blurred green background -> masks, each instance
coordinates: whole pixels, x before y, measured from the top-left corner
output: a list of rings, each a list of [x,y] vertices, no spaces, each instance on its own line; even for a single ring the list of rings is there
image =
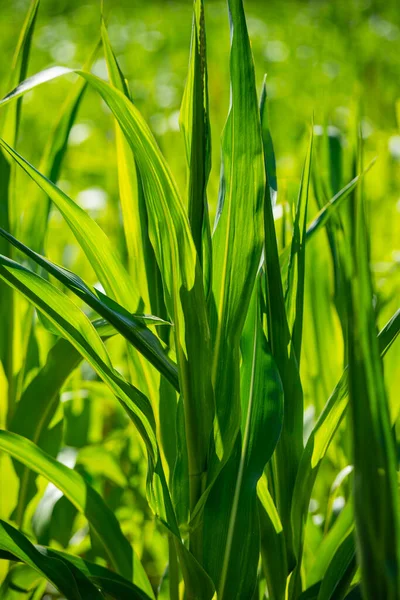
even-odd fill
[[[377,155],[378,159],[365,181],[372,228],[372,264],[382,311],[379,317],[380,325],[397,309],[400,290],[400,14],[398,0],[377,3],[370,0],[309,1],[247,0],[245,4],[259,87],[266,72],[271,125],[275,145],[279,191],[278,203],[292,203],[296,197],[307,140],[313,118],[318,139],[325,130],[343,151],[340,188],[355,175],[349,149],[355,122],[359,120],[365,147],[365,164]],[[65,461],[81,470],[114,506],[128,536],[132,537],[149,573],[157,583],[165,564],[166,540],[157,532],[144,498],[144,467],[137,441],[110,393],[96,380],[88,367],[83,366],[73,377],[63,395]],[[183,144],[179,129],[179,109],[187,70],[191,28],[192,1],[105,0],[104,7],[111,41],[123,71],[129,81],[134,101],[147,119],[171,167],[180,188],[184,193],[186,168]],[[87,90],[73,127],[59,185],[102,225],[123,254],[112,115],[94,92]],[[32,46],[29,75],[54,64],[80,68],[85,63],[99,40],[100,0],[42,0]],[[208,196],[212,213],[217,201],[220,159],[220,137],[229,106],[229,26],[225,2],[206,0],[210,106],[213,142],[213,165]],[[74,77],[69,76],[40,87],[25,96],[18,150],[36,167]],[[338,354],[331,357],[329,380],[318,383],[318,362],[307,361],[307,350],[315,357],[308,322],[314,315],[309,286],[305,318],[305,345],[304,378],[306,399],[319,410],[326,398],[343,369],[338,323],[333,323],[329,343],[333,343]],[[93,273],[58,212],[52,209],[46,249],[47,255],[95,284]],[[25,0],[0,0],[0,94],[8,92],[9,67],[29,1]],[[62,506],[52,512],[51,532],[42,532],[42,538],[81,552],[90,546],[83,518],[70,514],[66,519]],[[386,366],[392,400],[398,392],[399,373],[398,344]],[[123,370],[125,361],[117,342],[109,344],[115,365]],[[318,142],[315,165],[328,182],[329,173]],[[100,50],[92,68],[96,74],[106,77],[105,63]],[[24,174],[18,173],[22,192],[29,204],[29,191]],[[47,347],[44,335],[41,351],[43,360]],[[327,251],[318,268],[329,263]],[[38,509],[38,500],[32,504],[30,515]],[[318,259],[310,249],[308,261]],[[101,412],[96,401],[101,396],[103,402]],[[316,212],[315,202],[310,205],[311,214]],[[40,479],[42,492],[47,485]],[[337,191],[331,181],[331,193]]]

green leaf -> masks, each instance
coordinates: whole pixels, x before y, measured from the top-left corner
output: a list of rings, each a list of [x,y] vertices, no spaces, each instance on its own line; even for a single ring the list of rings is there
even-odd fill
[[[31,440],[36,444],[43,448],[42,439],[54,415],[58,404],[60,390],[73,371],[83,359],[81,355],[68,340],[61,338],[54,345],[48,353],[45,364],[25,389],[17,405],[16,410],[9,426],[9,430]],[[20,483],[16,516],[17,523],[22,523],[22,519],[29,497],[29,489],[32,484],[33,475],[23,466],[19,476]],[[101,322],[93,323],[99,333],[108,333]]]
[[[350,532],[354,532],[354,516],[353,503],[350,499],[337,517],[333,525],[328,532],[323,538],[321,544],[319,545],[317,555],[312,566],[308,571],[307,578],[307,582],[312,583],[322,581],[334,556],[335,552],[346,537]]]
[[[257,499],[257,483],[274,450],[281,432],[283,417],[283,394],[281,380],[264,335],[259,305],[259,293],[260,287],[258,281],[245,325],[241,343],[242,358],[241,379],[242,418],[240,432],[232,456],[220,473],[210,492],[204,511],[204,565],[217,585],[218,599],[237,597],[250,598],[256,587],[260,540]]]
[[[0,139],[0,145],[26,172],[42,189],[56,205],[62,214],[89,260],[100,281],[107,293],[113,297],[127,309],[133,311],[138,308],[138,294],[121,262],[118,258],[110,241],[102,230],[91,217],[54,184],[32,166],[7,144],[4,140]]]
[[[305,517],[307,516],[312,491],[319,468],[331,442],[342,421],[348,406],[348,369],[346,368],[340,380],[331,395],[308,439],[301,459],[296,480],[292,510],[293,545],[297,561],[296,574],[291,577],[295,581],[295,576],[299,576],[303,550]],[[382,357],[384,356],[397,337],[400,331],[400,308],[381,330],[378,336],[379,351]]]
[[[26,78],[32,39],[36,20],[39,6],[39,0],[32,0],[25,18],[20,34],[10,70],[9,88],[13,88]],[[10,144],[15,145],[17,140],[20,120],[21,108],[21,101],[18,101],[14,106],[10,106],[0,117],[0,128],[1,136],[7,138]]]
[[[275,155],[272,137],[269,124],[269,122],[267,88],[266,82],[268,77],[265,74],[262,89],[260,101],[260,111],[262,123],[262,130],[265,166],[267,177],[267,181],[269,188],[269,193],[272,206],[275,206],[277,198],[278,188],[276,169],[276,164]]]
[[[179,389],[177,370],[175,364],[167,357],[158,338],[144,324],[150,320],[142,316],[138,318],[130,313],[117,303],[97,290],[92,290],[80,277],[68,270],[58,266],[38,254],[17,240],[4,230],[0,229],[0,236],[4,237],[13,245],[32,259],[66,286],[112,325],[117,331],[140,351],[174,386]],[[166,323],[162,319],[159,323]]]
[[[207,202],[206,189],[211,167],[211,135],[209,119],[208,86],[204,0],[195,0],[194,4],[189,69],[182,102],[180,116],[180,124],[184,139],[188,169],[187,193],[188,197],[188,212],[191,229],[198,256],[204,272],[207,290],[210,284],[211,268],[211,236]]]
[[[261,538],[260,543],[260,547],[263,571],[266,577],[268,592],[272,598],[285,598],[286,583],[288,570],[287,563],[285,538],[282,524],[278,512],[268,488],[267,478],[265,472],[260,479],[257,487]]]
[[[27,565],[23,564],[14,564],[9,570],[0,588],[0,600],[27,600],[32,597],[32,592],[40,585],[46,584],[41,574]],[[0,550],[0,559],[2,554]]]
[[[47,556],[38,550],[24,535],[7,523],[0,520],[0,550],[8,552],[19,560],[30,566],[52,583],[69,600],[83,600],[90,597],[94,600],[100,600],[105,598],[83,573],[72,564],[67,566],[64,562],[56,558]]]
[[[43,555],[52,559],[56,559],[70,568],[77,570],[85,576],[99,589],[108,597],[118,600],[146,600],[153,598],[153,594],[149,595],[139,587],[110,570],[100,565],[84,560],[77,556],[38,545],[35,545],[36,549]]]
[[[223,135],[222,147],[223,159],[223,179],[212,242],[213,250],[213,269],[211,322],[214,346],[212,376],[216,400],[215,451],[209,478],[214,476],[222,462],[228,458],[235,442],[240,425],[239,343],[261,257],[263,238],[263,206],[265,183],[262,140],[253,61],[242,0],[230,0],[228,4],[231,30],[230,74],[231,84],[231,104]]]
[[[88,319],[80,309],[64,294],[39,276],[11,260],[0,256],[0,277],[19,291],[45,315],[65,338],[86,358],[103,380],[110,388],[126,409],[142,436],[149,452],[152,457],[157,457],[157,447],[154,430],[155,426],[152,410],[148,399],[138,390],[124,380],[112,367],[106,348]]]
[[[273,481],[273,498],[278,508],[284,531],[288,567],[291,571],[294,561],[292,549],[292,540],[290,514],[293,491],[298,466],[303,448],[303,395],[297,361],[293,350],[286,312],[278,249],[269,183],[267,183],[264,201],[264,259],[263,266],[265,274],[267,334],[269,344],[281,377],[284,393],[284,415],[283,428],[276,452],[276,464],[272,464],[271,468]],[[265,102],[267,94],[264,90],[260,108],[264,149],[264,155],[266,158],[269,135],[269,125]],[[265,170],[268,179],[268,165],[266,161]]]
[[[141,181],[131,148],[116,120],[116,143],[119,187],[125,237],[127,247],[130,273],[139,290],[144,309],[160,315],[165,313],[162,290],[161,277],[148,234],[148,219],[146,205]],[[111,47],[106,28],[103,20],[101,29],[102,33],[102,40],[109,77],[112,85],[130,99],[130,92],[126,81]]]
[[[375,158],[368,166],[361,175],[355,177],[326,203],[319,211],[312,221],[307,225],[305,238],[306,244],[313,238],[313,236],[325,226],[330,224],[335,215],[337,210],[342,206],[344,200],[350,198],[360,182],[362,176],[367,173],[370,168],[375,164]],[[281,250],[279,257],[281,268],[282,278],[287,286],[288,269],[291,251],[291,245],[287,245]]]
[[[343,600],[354,576],[357,566],[355,552],[354,535],[352,530],[338,546],[321,584],[318,595],[317,600]]]
[[[16,309],[12,290],[0,283],[0,319],[5,325],[0,335],[0,358],[8,385],[8,405],[4,409],[9,419],[12,415],[16,398],[16,387],[14,378],[18,368],[14,359],[18,349],[14,353],[15,339],[15,331]],[[0,150],[0,226],[14,231],[19,223],[19,198],[15,193],[15,173],[4,154]],[[26,77],[30,53],[31,43],[39,6],[39,0],[31,0],[21,31],[11,66],[9,86],[14,88]],[[15,145],[17,141],[21,114],[21,98],[16,103],[5,108],[0,114],[0,135],[6,137],[11,144]],[[2,242],[0,246],[0,253],[9,254],[10,250],[9,244]]]
[[[376,335],[376,324],[373,303],[373,289],[369,264],[369,252],[364,202],[361,193],[356,208],[355,236],[353,240],[353,256],[350,287],[348,291],[349,316],[348,323],[349,367],[349,389],[354,465],[354,506],[358,557],[362,574],[361,584],[365,599],[394,599],[400,597],[400,512],[397,482],[397,463],[396,448],[391,429],[390,417],[383,373],[383,367]]]
[[[287,286],[285,292],[285,298],[286,310],[289,328],[291,335],[294,353],[297,359],[298,365],[300,365],[303,321],[304,294],[306,235],[306,226],[308,203],[309,187],[312,159],[313,135],[311,134],[310,140],[303,170],[300,187],[293,228],[293,233],[290,257],[288,267]]]
[[[11,432],[0,430],[0,448],[24,464],[32,470],[42,475],[62,491],[66,498],[86,517],[104,546],[105,551],[114,567],[120,574],[138,585],[147,592],[151,588],[140,562],[134,553],[131,546],[122,533],[118,522],[114,514],[106,505],[99,494],[76,472],[55,460],[29,440]]]

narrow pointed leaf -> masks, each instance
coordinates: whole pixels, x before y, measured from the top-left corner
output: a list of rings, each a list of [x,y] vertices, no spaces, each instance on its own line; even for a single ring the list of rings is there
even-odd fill
[[[269,184],[267,183],[264,201],[264,260],[263,265],[265,274],[267,334],[269,344],[281,377],[284,393],[284,416],[282,433],[276,451],[276,466],[272,466],[276,495],[275,500],[281,519],[286,540],[287,562],[289,570],[293,566],[292,539],[290,515],[293,491],[298,466],[303,448],[303,395],[297,361],[293,350],[286,312],[274,219],[273,215]],[[265,103],[267,94],[264,91],[260,108],[264,149],[264,154],[266,158],[269,135],[269,126]],[[268,164],[264,163],[267,180],[268,178]]]
[[[292,523],[294,538],[294,549],[297,561],[296,574],[300,576],[304,537],[304,519],[307,514],[313,487],[322,461],[337,430],[346,412],[348,405],[348,369],[346,368],[341,378],[330,397],[306,443],[299,467],[294,494],[294,501],[292,509]],[[400,333],[400,310],[398,310],[382,329],[378,336],[379,351],[382,357],[384,356]]]
[[[306,225],[308,204],[309,186],[311,171],[313,137],[311,135],[306,158],[303,170],[299,194],[293,228],[293,233],[289,263],[288,267],[287,286],[285,292],[285,299],[288,323],[293,345],[293,351],[300,366],[304,300],[305,257]]]
[[[53,557],[51,558],[44,555],[20,532],[4,521],[0,521],[0,550],[5,551],[10,553],[11,557],[15,557],[30,566],[52,583],[64,596],[70,600],[82,600],[89,597],[95,600],[100,600],[105,598],[83,573],[72,565],[68,566],[60,560]]]
[[[365,599],[394,599],[400,597],[400,511],[397,478],[397,452],[392,433],[382,365],[376,334],[376,325],[373,304],[373,289],[369,264],[369,253],[364,202],[361,193],[357,203],[353,260],[349,298],[348,342],[349,346],[349,391],[354,464],[354,508],[356,529],[357,551],[362,575],[361,586]]]
[[[99,494],[75,471],[58,462],[30,441],[16,434],[0,430],[0,446],[1,450],[10,454],[34,471],[42,475],[57,487],[76,508],[80,512],[86,517],[101,541],[108,556],[115,569],[123,576],[135,582],[135,569],[138,570],[139,581],[144,578],[144,572],[129,543],[122,533],[118,522],[114,514],[106,505]]]
[[[143,437],[150,455],[157,457],[157,447],[154,431],[154,419],[149,400],[135,388],[127,383],[112,367],[106,348],[90,322],[84,314],[70,299],[49,283],[39,276],[11,260],[0,256],[0,277],[19,291],[43,313],[66,339],[71,342],[74,346],[89,362],[122,403]]]
[[[239,343],[261,257],[263,238],[263,206],[265,179],[260,120],[258,108],[253,60],[244,12],[242,0],[230,0],[228,4],[231,32],[230,74],[231,86],[231,104],[223,135],[222,149],[223,153],[223,182],[212,241],[213,251],[213,283],[212,332],[214,345],[212,378],[215,390],[217,420],[215,434],[215,452],[214,461],[216,465],[228,457],[235,441],[240,425]]]
[[[211,236],[207,202],[206,189],[211,166],[211,136],[209,120],[208,85],[204,4],[204,0],[194,0],[193,19],[189,67],[180,113],[180,123],[184,139],[188,169],[188,212],[194,243],[204,271],[211,268]],[[206,279],[210,280],[210,273],[204,272]]]
[[[102,592],[109,598],[116,600],[148,600],[154,596],[148,594],[141,588],[120,576],[116,573],[100,565],[84,560],[77,556],[42,546],[36,545],[34,546],[42,555],[51,559],[56,559],[68,567],[72,567],[73,571],[77,570],[85,576]],[[17,557],[12,558],[17,559]]]
[[[179,389],[178,376],[176,366],[168,357],[164,351],[158,337],[147,328],[145,324],[149,320],[144,317],[138,318],[131,314],[116,302],[101,293],[90,288],[80,277],[68,270],[56,265],[24,245],[4,230],[0,229],[0,234],[13,245],[28,256],[65,285],[112,325],[117,331],[140,351],[172,384],[175,388]]]
[[[258,305],[259,297],[257,284],[245,326],[241,343],[242,356],[241,383],[242,413],[241,428],[233,454],[217,478],[212,488],[205,507],[204,516],[204,558],[206,567],[213,579],[217,584],[218,598],[251,597],[256,585],[260,543],[260,533],[258,519],[257,492],[257,483],[274,450],[281,432],[283,416],[283,397],[282,386],[277,368],[271,355],[262,327],[262,321]],[[217,558],[223,556],[223,561]]]

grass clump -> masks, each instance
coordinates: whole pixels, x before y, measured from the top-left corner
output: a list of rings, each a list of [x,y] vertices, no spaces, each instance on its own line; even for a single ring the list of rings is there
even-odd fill
[[[56,591],[68,599],[123,598],[273,599],[400,598],[400,556],[396,445],[397,409],[389,404],[381,362],[400,330],[400,312],[395,312],[378,333],[379,308],[370,269],[369,235],[362,144],[350,146],[346,154],[330,140],[309,136],[297,199],[281,220],[273,218],[279,195],[265,81],[259,98],[242,0],[229,0],[231,102],[223,134],[220,185],[215,219],[212,225],[207,194],[211,165],[211,144],[204,2],[195,0],[189,66],[180,116],[187,166],[187,185],[183,195],[150,129],[137,107],[102,22],[101,45],[108,71],[109,83],[90,72],[93,56],[82,70],[55,66],[25,79],[39,2],[32,2],[16,52],[8,94],[1,101],[1,194],[0,237],[2,406],[0,440],[3,485],[11,491],[1,507],[0,548],[4,577],[0,597],[40,598]],[[103,229],[57,185],[68,139],[82,98],[87,89],[97,92],[113,114],[124,252],[122,259]],[[43,83],[73,73],[77,74],[37,169],[16,151],[23,95]],[[75,273],[45,257],[50,206],[56,206],[87,262],[82,274]],[[341,182],[340,162],[346,159],[357,165],[350,182]],[[31,179],[24,197],[16,175],[22,169]],[[88,264],[101,286],[87,284]],[[335,369],[344,373],[325,395]],[[161,578],[157,565],[167,565]]]

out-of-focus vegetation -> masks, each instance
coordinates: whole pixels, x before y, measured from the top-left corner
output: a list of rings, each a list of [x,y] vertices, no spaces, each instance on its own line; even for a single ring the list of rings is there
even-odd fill
[[[375,287],[374,304],[379,329],[398,310],[400,290],[400,20],[397,2],[380,3],[369,0],[289,2],[247,0],[245,10],[256,70],[257,89],[260,94],[265,72],[269,109],[268,121],[274,142],[278,185],[277,205],[274,214],[280,251],[291,242],[292,222],[311,127],[315,134],[307,221],[377,156],[363,183],[371,241],[371,266]],[[171,562],[171,542],[149,508],[146,498],[146,462],[140,440],[110,391],[85,361],[67,380],[41,439],[32,440],[60,461],[73,468],[101,494],[121,524],[122,530],[137,552],[154,589],[161,585],[160,598],[170,598],[168,555]],[[105,0],[104,10],[110,41],[135,103],[151,128],[177,182],[180,193],[185,198],[187,169],[184,142],[179,127],[179,114],[188,67],[192,13],[191,1]],[[319,232],[307,246],[301,373],[305,406],[305,440],[309,434],[348,361],[346,326],[334,265],[332,243],[329,235]],[[120,257],[128,259],[122,228],[113,114],[97,92],[88,87],[78,110],[57,184],[103,227]],[[109,560],[80,510],[43,478],[22,473],[25,468],[4,454],[1,459],[0,517],[18,526],[30,539],[108,566]],[[342,542],[350,526],[351,492],[351,425],[346,422],[339,430],[322,463],[313,493],[306,527],[303,560],[307,573],[303,588],[319,583],[333,555],[328,542],[335,534]],[[80,69],[100,43],[100,2],[42,0],[30,51],[28,76],[54,64]],[[217,209],[222,132],[229,106],[229,26],[225,1],[206,0],[208,79],[212,141],[212,166],[208,189],[211,223]],[[65,98],[78,76],[71,74],[25,93],[17,148],[19,153],[37,168]],[[44,247],[47,258],[79,274],[88,283],[99,287],[98,278],[57,209],[52,206]],[[27,7],[26,1],[4,0],[0,3],[0,97],[9,92],[10,66]],[[19,384],[24,391],[46,362],[57,337],[46,320],[35,316],[35,339],[31,338],[28,350],[30,369]],[[398,339],[385,359],[385,378],[392,423],[399,417],[400,348]],[[128,377],[129,369],[125,346],[117,335],[106,342],[114,367]],[[28,205],[35,188],[25,173],[17,171],[15,184],[22,208]],[[32,439],[27,423],[15,428],[15,419],[8,422],[5,404],[0,411],[1,426]],[[14,373],[21,367],[24,330],[18,322],[14,326],[21,345],[15,345]],[[91,72],[108,79],[103,51],[99,45]],[[356,164],[356,145],[362,145],[363,164]],[[259,569],[259,591],[265,590],[265,574]],[[13,232],[26,244],[23,227]],[[2,576],[7,576],[7,561],[0,562]],[[26,490],[21,501],[21,478],[25,477]],[[324,552],[321,564],[316,560],[321,543]],[[72,297],[63,282],[54,285]],[[333,527],[337,519],[343,533],[342,538]],[[358,583],[356,568],[349,582]],[[351,298],[356,312],[358,294]],[[16,221],[24,219],[24,208]]]

